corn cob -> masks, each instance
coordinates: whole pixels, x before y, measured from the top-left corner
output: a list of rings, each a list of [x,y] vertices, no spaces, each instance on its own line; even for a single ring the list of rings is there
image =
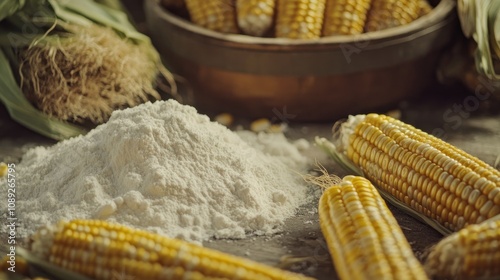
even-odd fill
[[[273,23],[274,17],[275,5],[277,0],[236,0],[236,4],[237,18],[239,28],[246,34],[254,36],[262,36],[269,30]]]
[[[323,36],[340,35],[350,35],[363,33],[368,11],[370,8],[372,0],[364,0],[360,1],[356,0],[331,0],[326,2],[326,8],[322,34]]]
[[[305,276],[271,267],[238,257],[229,255],[180,240],[165,237],[144,231],[130,228],[119,224],[108,223],[101,220],[75,220],[68,222],[62,222],[57,225],[45,227],[36,232],[32,238],[31,249],[34,255],[47,260],[54,264],[96,279],[112,279],[118,277],[134,279],[263,279],[312,279]]]
[[[362,177],[346,176],[340,184],[335,183],[326,190],[320,199],[319,208],[320,227],[327,242],[329,250],[333,258],[333,262],[340,279],[427,279],[423,267],[413,254],[412,250],[397,222],[380,195],[371,182]],[[329,181],[321,177],[316,180],[323,185]]]
[[[338,148],[346,153],[348,157],[362,170],[366,177],[376,184],[383,190],[414,210],[432,219],[452,231],[456,231],[470,224],[477,224],[500,213],[500,171],[459,149],[439,139],[400,121],[383,115],[371,114],[352,117],[341,126],[341,142]]]
[[[314,39],[320,37],[323,23],[326,0],[279,0],[278,4],[276,26],[276,37],[282,38],[303,39]]]
[[[500,279],[500,215],[496,220],[492,219],[476,225],[471,225],[445,238],[434,247],[426,260],[425,267],[430,276],[443,278],[456,279]]]
[[[236,20],[235,5],[234,0],[185,0],[188,12],[189,12],[192,22],[208,29],[224,33],[238,33],[238,30]]]
[[[419,17],[419,7],[418,0],[407,0],[403,1],[399,0],[373,0],[371,8],[368,14],[367,22],[365,27],[365,31],[370,32],[376,31],[398,26],[407,24],[413,21]]]

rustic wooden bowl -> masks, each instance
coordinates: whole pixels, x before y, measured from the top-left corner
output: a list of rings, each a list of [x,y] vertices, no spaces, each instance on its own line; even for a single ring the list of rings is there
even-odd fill
[[[275,118],[282,121],[327,121],[355,113],[366,112],[392,104],[402,99],[420,93],[433,82],[439,57],[459,29],[454,0],[442,0],[430,13],[407,25],[357,36],[339,36],[325,37],[315,40],[299,40],[255,37],[233,34],[224,34],[207,30],[164,10],[156,0],[145,0],[145,10],[148,27],[153,41],[169,68],[189,81],[194,91],[195,104],[201,111],[218,112],[227,112],[250,118],[262,117]]]

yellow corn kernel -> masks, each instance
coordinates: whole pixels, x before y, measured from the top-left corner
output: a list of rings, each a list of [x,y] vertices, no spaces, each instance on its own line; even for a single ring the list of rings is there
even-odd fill
[[[124,278],[159,280],[164,279],[240,279],[244,280],[263,279],[312,279],[305,276],[282,270],[239,257],[230,255],[180,240],[169,238],[148,232],[100,220],[75,220],[67,222],[62,222],[54,226],[44,227],[37,231],[32,238],[31,249],[34,255],[47,260],[62,267],[96,279],[111,279],[119,277]]]
[[[365,29],[368,32],[376,31],[394,27],[407,24],[413,21],[419,17],[420,8],[418,2],[421,0],[372,0],[372,5],[368,15],[368,17]]]
[[[432,219],[452,231],[459,230],[467,225],[479,223],[500,213],[500,172],[482,161],[447,143],[412,126],[387,116],[374,114],[353,116],[341,126],[341,139],[340,148],[354,164],[360,167],[366,177],[383,190],[416,211]]]
[[[350,35],[363,33],[367,18],[368,11],[370,8],[372,0],[331,0],[326,3],[325,19],[322,32],[323,36],[340,35]]]
[[[245,34],[255,36],[263,36],[271,27],[273,23],[276,1],[278,0],[236,0],[237,21],[239,27],[243,32]]]
[[[283,133],[287,130],[288,126],[286,123],[281,123],[277,124],[271,124],[266,130],[267,133]]]
[[[223,113],[214,117],[214,120],[219,123],[223,125],[228,127],[232,125],[234,121],[234,117],[231,114],[227,113]]]
[[[309,180],[327,188],[321,196],[318,209],[321,229],[327,243],[336,271],[341,279],[428,279],[419,261],[414,256],[411,248],[397,222],[384,201],[370,181],[362,177],[352,176],[347,176],[339,183],[324,176]]]
[[[426,261],[425,266],[426,270],[431,277],[435,277],[451,279],[500,279],[500,217],[495,220],[488,220],[479,224],[469,226],[445,238],[433,247]]]
[[[8,167],[6,163],[2,162],[0,162],[0,178],[1,178],[7,175]]]
[[[235,6],[234,0],[185,0],[186,5],[192,22],[198,25],[206,28],[212,30],[224,33],[238,33],[238,30],[236,21]]]
[[[262,132],[268,130],[271,126],[272,125],[269,119],[265,118],[261,118],[254,121],[250,124],[250,130],[254,132]]]
[[[326,0],[283,0],[278,2],[276,26],[276,37],[282,38],[303,39],[314,39],[320,37],[323,23]]]

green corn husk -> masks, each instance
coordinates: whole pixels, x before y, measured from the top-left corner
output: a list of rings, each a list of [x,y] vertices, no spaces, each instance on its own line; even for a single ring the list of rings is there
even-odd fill
[[[494,81],[500,81],[500,74],[498,68],[498,60],[500,60],[500,1],[494,0],[483,0],[479,1],[473,0],[462,0],[458,2],[458,13],[463,33],[467,37],[472,37],[477,44],[477,49],[475,55],[476,68],[480,74]]]
[[[91,0],[20,0],[16,1],[3,1],[0,6],[0,98],[13,119],[25,126],[48,137],[59,140],[86,133],[86,129],[74,123],[86,123],[99,124],[105,122],[113,110],[134,106],[148,100],[160,99],[160,95],[153,87],[158,74],[165,76],[175,93],[175,82],[169,72],[162,66],[159,55],[152,45],[150,39],[136,30],[123,10],[117,10],[116,1],[99,1],[108,5],[101,4]]]

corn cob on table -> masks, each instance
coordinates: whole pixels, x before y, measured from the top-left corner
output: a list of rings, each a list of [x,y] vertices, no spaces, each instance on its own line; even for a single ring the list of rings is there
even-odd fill
[[[318,204],[307,204],[299,211],[298,215],[286,223],[283,233],[267,237],[258,237],[240,240],[214,240],[205,244],[206,247],[211,248],[257,261],[269,265],[276,265],[281,264],[293,271],[300,272],[318,279],[337,279],[328,251],[328,246],[320,228],[317,210]],[[491,109],[489,114],[484,114],[477,112],[471,112],[467,118],[462,118],[460,125],[453,130],[446,126],[453,124],[442,118],[442,114],[457,104],[462,104],[465,97],[460,96],[454,99],[446,100],[438,100],[434,99],[435,105],[429,104],[426,98],[401,105],[404,121],[412,124],[426,131],[438,133],[444,131],[443,137],[451,143],[490,164],[494,163],[496,158],[500,153],[498,142],[500,138],[500,121],[497,111]],[[0,161],[17,161],[22,152],[22,145],[50,145],[54,143],[25,130],[9,120],[3,109],[0,115],[0,125],[3,129],[0,139]],[[430,227],[416,220],[398,209],[388,205],[391,212],[395,217],[403,232],[417,259],[421,261],[429,248],[442,239],[442,235]],[[311,140],[315,136],[329,137],[331,133],[331,124],[326,124],[291,125],[288,134],[290,138],[296,138],[305,137]],[[339,176],[348,175],[331,161],[325,161],[327,169],[332,170]]]

